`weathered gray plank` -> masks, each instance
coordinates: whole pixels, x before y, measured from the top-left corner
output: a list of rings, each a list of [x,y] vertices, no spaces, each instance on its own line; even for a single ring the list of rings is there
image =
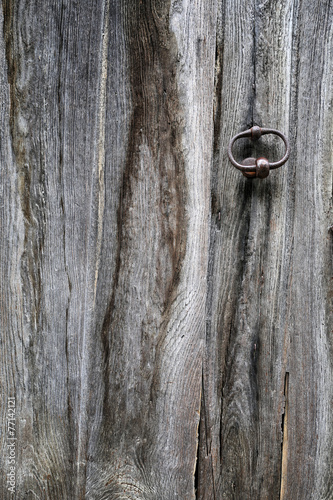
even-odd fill
[[[128,77],[132,99],[124,170],[122,174],[116,233],[118,237],[115,272],[112,286],[108,285],[108,303],[103,316],[101,354],[105,357],[104,392],[101,427],[89,472],[89,498],[193,498],[201,381],[201,365],[207,266],[209,193],[209,167],[211,156],[211,126],[214,50],[215,38],[210,35],[215,29],[214,8],[201,2],[175,4],[148,2],[141,4],[127,2],[120,8],[128,61]]]
[[[98,242],[96,215],[99,208],[99,172],[100,124],[103,105],[103,22],[105,6],[94,2],[37,2],[4,2],[6,50],[10,91],[10,123],[13,158],[10,168],[17,177],[15,199],[19,204],[19,217],[25,221],[21,234],[20,262],[16,274],[11,277],[10,287],[16,288],[22,310],[21,324],[12,333],[14,341],[22,345],[22,355],[16,358],[15,375],[18,406],[17,488],[18,496],[26,494],[28,498],[81,498],[84,493],[85,475],[85,451],[89,421],[87,416],[88,392],[93,390],[94,378],[88,389],[88,344],[92,334],[94,304],[92,299]]]
[[[295,75],[298,79],[298,87],[295,98],[295,127],[298,132],[295,138],[295,165],[302,165],[302,168],[296,168],[294,194],[294,251],[292,257],[291,269],[289,325],[291,348],[289,355],[290,377],[289,418],[291,429],[287,445],[287,475],[285,491],[285,498],[292,496],[329,499],[333,496],[333,479],[332,352],[328,350],[332,340],[332,302],[327,300],[329,279],[332,275],[329,263],[332,259],[331,236],[328,231],[332,215],[332,59],[333,47],[332,26],[333,12],[331,2],[306,2],[299,7],[297,28],[298,32],[295,38],[298,48],[299,63]]]
[[[218,106],[215,116],[215,158],[212,179],[212,213],[205,370],[200,431],[198,478],[198,498],[326,498],[332,498],[333,432],[331,412],[332,396],[331,331],[332,300],[327,294],[331,272],[332,249],[328,228],[332,219],[332,8],[330,2],[221,2],[216,72]],[[253,124],[277,128],[289,134],[292,146],[292,155],[287,165],[262,182],[246,180],[228,165],[225,147],[233,134]],[[272,143],[265,153],[277,155]],[[249,150],[244,147],[240,154],[248,155]]]

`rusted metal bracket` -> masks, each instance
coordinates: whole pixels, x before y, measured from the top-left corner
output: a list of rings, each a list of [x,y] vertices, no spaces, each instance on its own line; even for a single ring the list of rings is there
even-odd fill
[[[288,159],[290,151],[289,142],[285,135],[276,129],[262,128],[255,126],[250,129],[240,133],[233,137],[229,143],[228,152],[229,159],[233,166],[242,171],[243,175],[248,178],[264,178],[268,176],[270,169],[275,169],[281,167]],[[266,158],[262,157],[256,159],[251,157],[243,160],[242,163],[238,163],[234,158],[232,152],[232,148],[236,140],[248,137],[253,140],[258,140],[261,136],[267,134],[274,134],[279,136],[284,142],[286,150],[282,159],[276,162],[269,162]]]

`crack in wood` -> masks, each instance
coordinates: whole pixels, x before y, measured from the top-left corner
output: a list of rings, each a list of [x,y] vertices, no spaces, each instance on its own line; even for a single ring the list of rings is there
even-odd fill
[[[203,382],[202,380],[201,395],[201,400],[199,418],[197,433],[197,444],[195,461],[194,480],[194,495],[195,499],[197,498],[197,494],[199,487],[199,473],[200,449],[200,445],[201,427],[202,423],[201,418],[202,418],[203,394]]]
[[[281,475],[280,496],[280,500],[283,500],[287,498],[287,476],[288,454],[288,423],[289,401],[289,372],[285,372],[284,391],[284,403],[285,401],[284,411],[282,415],[281,428],[282,433],[281,454]]]

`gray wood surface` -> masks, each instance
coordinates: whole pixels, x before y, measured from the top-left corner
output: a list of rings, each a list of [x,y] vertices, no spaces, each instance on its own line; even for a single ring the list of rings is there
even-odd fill
[[[3,0],[0,7],[0,274],[0,429],[0,498],[6,500],[209,499],[333,500],[333,222],[332,195],[333,6],[329,0],[234,0]],[[254,125],[277,128],[288,135],[292,152],[288,163],[264,180],[248,180],[228,163],[226,151],[231,136]],[[250,142],[240,141],[235,149],[238,159],[260,153],[275,161],[284,153],[281,141],[266,135],[254,149]],[[16,494],[12,495],[6,482],[13,456]]]

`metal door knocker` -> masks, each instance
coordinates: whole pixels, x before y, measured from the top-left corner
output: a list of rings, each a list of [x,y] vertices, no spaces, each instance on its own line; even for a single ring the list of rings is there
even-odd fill
[[[243,175],[248,178],[266,178],[269,174],[269,170],[281,167],[288,159],[290,151],[289,143],[285,135],[278,130],[266,128],[261,128],[258,126],[253,126],[252,128],[238,134],[231,139],[228,149],[228,154],[230,161],[233,165],[233,166],[242,171]],[[235,141],[241,138],[249,137],[253,140],[258,140],[261,136],[267,134],[274,134],[279,136],[284,142],[286,150],[282,159],[276,162],[269,162],[266,158],[262,157],[256,159],[251,157],[243,160],[241,164],[234,159],[232,152],[232,148]]]

